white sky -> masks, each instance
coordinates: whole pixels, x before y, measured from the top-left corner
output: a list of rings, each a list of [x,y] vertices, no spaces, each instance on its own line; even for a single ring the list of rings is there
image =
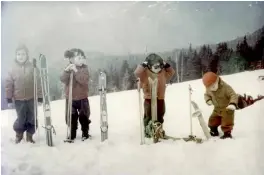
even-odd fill
[[[32,52],[43,52],[50,53],[61,52],[68,48],[75,47],[79,47],[86,51],[103,52],[107,54],[126,54],[127,52],[136,53],[144,52],[147,44],[149,51],[166,51],[175,48],[187,47],[191,42],[193,46],[209,43],[216,43],[222,41],[234,39],[238,36],[243,36],[248,32],[252,32],[264,25],[264,17],[263,2],[163,2],[56,2],[2,2],[2,53],[5,57],[13,54],[15,48],[19,42],[23,42],[27,44]]]

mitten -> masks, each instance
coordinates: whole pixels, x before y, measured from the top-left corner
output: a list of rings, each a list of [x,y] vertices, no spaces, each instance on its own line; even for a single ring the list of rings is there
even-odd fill
[[[67,72],[71,70],[74,65],[75,64],[69,64],[64,70]]]
[[[145,61],[141,64],[144,68],[147,68],[148,67],[148,63],[149,62]]]
[[[232,104],[229,105],[225,108],[228,110],[236,110],[236,106]]]
[[[170,67],[170,64],[165,62],[164,60],[163,64],[163,68],[166,69]]]
[[[206,102],[208,106],[209,106],[213,105],[212,100],[209,100]]]

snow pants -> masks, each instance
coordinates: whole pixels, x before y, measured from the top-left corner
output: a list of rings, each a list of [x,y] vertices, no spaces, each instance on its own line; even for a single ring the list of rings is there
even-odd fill
[[[72,103],[72,109],[71,118],[72,116],[71,123],[71,132],[74,133],[78,128],[78,118],[81,125],[81,129],[82,131],[87,133],[89,130],[89,125],[91,122],[89,118],[90,116],[90,109],[89,102],[88,98],[84,98],[86,99],[77,100],[73,100]],[[66,111],[65,120],[67,125],[69,126],[69,122],[67,120],[67,113],[68,103],[68,99],[66,99]]]
[[[16,133],[23,133],[26,131],[31,134],[33,135],[35,132],[35,125],[34,106],[34,99],[29,99],[31,100],[22,100],[24,101],[19,100],[15,100],[15,107],[17,115],[17,119],[15,121],[13,125],[13,128]]]
[[[229,132],[231,133],[233,129],[234,123],[234,114],[235,112],[231,110],[215,110],[214,108],[214,110],[209,118],[209,120],[208,124],[209,128],[213,127],[217,127],[221,125],[221,128],[223,132]]]
[[[151,119],[152,119],[151,112],[151,99],[145,99],[144,104],[144,126],[146,127]],[[164,121],[163,116],[164,118],[165,110],[165,101],[164,99],[160,99],[162,100],[157,99],[157,118],[158,122],[163,123]]]

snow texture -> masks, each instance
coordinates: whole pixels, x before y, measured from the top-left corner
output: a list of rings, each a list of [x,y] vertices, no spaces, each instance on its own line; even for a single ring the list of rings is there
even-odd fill
[[[55,147],[47,147],[45,140],[44,130],[41,126],[39,137],[34,138],[38,140],[36,144],[29,144],[23,140],[19,145],[14,144],[14,138],[15,134],[12,128],[16,115],[15,110],[7,110],[1,111],[1,120],[2,138],[1,147],[2,161],[1,166],[3,175],[82,175],[86,174],[97,175],[175,175],[237,175],[264,175],[263,152],[263,120],[264,100],[258,102],[252,106],[236,112],[235,125],[233,133],[234,139],[225,139],[227,140],[213,139],[201,144],[197,144],[192,142],[176,141],[165,141],[155,144],[147,141],[148,145],[140,145],[138,101],[138,95],[136,90],[132,90],[116,93],[112,93],[107,95],[109,121],[109,140],[102,143],[100,140],[100,134],[99,123],[100,119],[99,96],[89,97],[91,109],[91,118],[92,122],[90,132],[93,136],[93,139],[81,142],[81,132],[79,127],[77,139],[73,144],[63,142],[66,136],[66,127],[64,118],[65,104],[64,100],[56,101],[52,102],[52,121],[56,130],[57,135],[54,136]],[[212,111],[212,107],[207,106],[203,100],[204,88],[200,79],[194,81],[186,82],[167,86],[166,101],[165,129],[168,134],[174,136],[188,136],[190,132],[189,123],[189,114],[188,85],[190,84],[193,89],[192,99],[198,103],[206,121]],[[258,81],[258,75],[264,75],[264,70],[259,71],[245,72],[221,77],[227,82],[239,93],[249,93],[255,97],[259,94],[264,94],[264,81]],[[204,137],[201,129],[196,118],[193,118],[193,129],[195,136]],[[43,126],[44,122],[42,107],[39,107],[40,124]]]

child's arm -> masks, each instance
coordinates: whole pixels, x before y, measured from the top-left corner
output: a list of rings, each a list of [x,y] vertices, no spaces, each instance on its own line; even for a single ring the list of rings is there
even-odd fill
[[[145,69],[146,65],[144,65],[144,62],[142,65],[138,65],[135,71],[134,72],[135,76],[139,78],[140,78],[141,82],[143,80],[146,75],[146,70],[145,72],[146,68]]]
[[[209,101],[213,101],[212,100],[211,94],[210,96],[207,91],[206,91],[204,95],[204,99],[207,104],[208,104]]]
[[[238,100],[238,96],[235,92],[231,86],[227,85],[226,88],[226,93],[229,98],[230,98],[229,105],[234,105],[237,109]]]
[[[88,86],[89,76],[88,68],[81,68],[81,69],[74,73],[75,80],[80,84],[83,85]]]
[[[60,77],[61,82],[67,85],[68,83],[69,85],[70,73],[69,71],[63,71],[62,75]]]
[[[9,72],[5,81],[5,82],[6,98],[8,103],[12,103],[13,94],[14,90],[14,81],[11,73]]]
[[[171,64],[166,63],[164,66],[164,68],[166,72],[166,79],[169,80],[172,78],[175,73],[175,70],[169,65]]]

